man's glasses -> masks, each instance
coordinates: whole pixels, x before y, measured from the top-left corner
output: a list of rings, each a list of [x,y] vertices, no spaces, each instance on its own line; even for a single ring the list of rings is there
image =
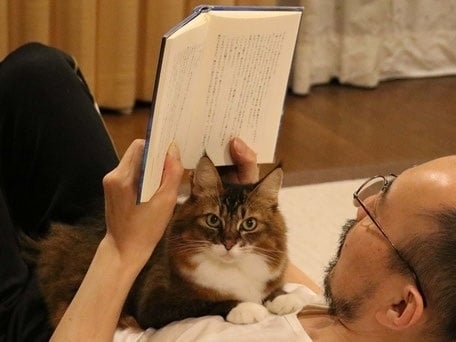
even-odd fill
[[[426,301],[422,287],[415,270],[399,251],[387,235],[380,224],[371,213],[363,201],[370,196],[385,192],[397,176],[393,174],[386,176],[377,175],[364,182],[353,195],[354,203],[356,207],[361,206],[365,212],[376,226],[400,259],[405,264],[412,275],[418,290],[423,298],[424,307],[426,307]]]

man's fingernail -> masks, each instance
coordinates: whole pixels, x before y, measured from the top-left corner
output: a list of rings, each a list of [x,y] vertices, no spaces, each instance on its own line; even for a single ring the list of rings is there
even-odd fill
[[[174,142],[172,142],[169,147],[167,153],[169,155],[178,160],[180,160],[180,154],[179,149],[176,143]]]

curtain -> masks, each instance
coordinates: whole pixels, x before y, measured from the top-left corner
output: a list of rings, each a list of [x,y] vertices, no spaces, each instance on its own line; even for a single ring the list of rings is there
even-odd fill
[[[312,85],[325,83],[336,77],[341,83],[373,88],[382,80],[401,78],[452,75],[456,74],[456,2],[452,0],[416,0],[412,1],[406,0],[281,0],[279,4],[304,6],[305,10],[297,44],[290,84],[293,91],[298,94],[307,94]]]
[[[100,106],[130,113],[136,100],[145,101],[151,100],[161,39],[162,35],[186,16],[196,5],[209,2],[191,0],[38,0],[0,0],[0,60],[10,51],[27,42],[36,41],[63,49],[76,58]],[[226,0],[222,1],[209,1],[213,4],[236,5],[273,5],[275,0]]]
[[[324,83],[336,78],[343,83],[374,88],[381,80],[409,77],[420,77],[456,74],[456,2],[451,0],[342,0],[219,0],[213,1],[179,0],[0,0],[0,60],[13,49],[29,41],[37,41],[63,49],[76,58],[100,106],[126,112],[130,112],[136,100],[150,101],[152,93],[161,38],[162,34],[181,20],[197,5],[204,3],[231,5],[303,5],[305,9],[298,39],[290,82],[290,86],[296,94],[306,94],[312,85]]]

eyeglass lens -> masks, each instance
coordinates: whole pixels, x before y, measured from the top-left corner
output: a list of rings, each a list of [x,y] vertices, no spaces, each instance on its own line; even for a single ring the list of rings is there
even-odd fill
[[[362,185],[357,194],[358,198],[362,201],[366,200],[369,197],[377,194],[381,192],[384,188],[387,181],[383,178],[379,176],[379,177],[374,178],[369,181],[363,185]],[[353,199],[353,203],[356,207],[360,206],[359,202],[355,199]]]

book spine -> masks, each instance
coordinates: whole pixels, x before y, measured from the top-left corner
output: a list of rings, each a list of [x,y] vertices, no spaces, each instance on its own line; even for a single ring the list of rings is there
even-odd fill
[[[157,73],[156,71],[155,83],[153,92],[152,99],[151,117],[149,118],[146,133],[146,142],[150,141],[151,137],[152,126],[152,122],[151,118],[154,111],[154,106],[155,106],[158,89],[158,87],[163,60],[166,42],[167,39],[164,36],[161,41],[160,54],[158,60]],[[137,204],[141,203],[143,198],[142,197],[144,179],[148,153],[149,148],[149,144],[146,143],[144,149],[142,162],[139,183],[138,182],[137,200]]]
[[[304,7],[296,6],[232,6],[210,5],[200,5],[194,8],[194,13],[200,14],[204,12],[215,11],[302,11]]]

